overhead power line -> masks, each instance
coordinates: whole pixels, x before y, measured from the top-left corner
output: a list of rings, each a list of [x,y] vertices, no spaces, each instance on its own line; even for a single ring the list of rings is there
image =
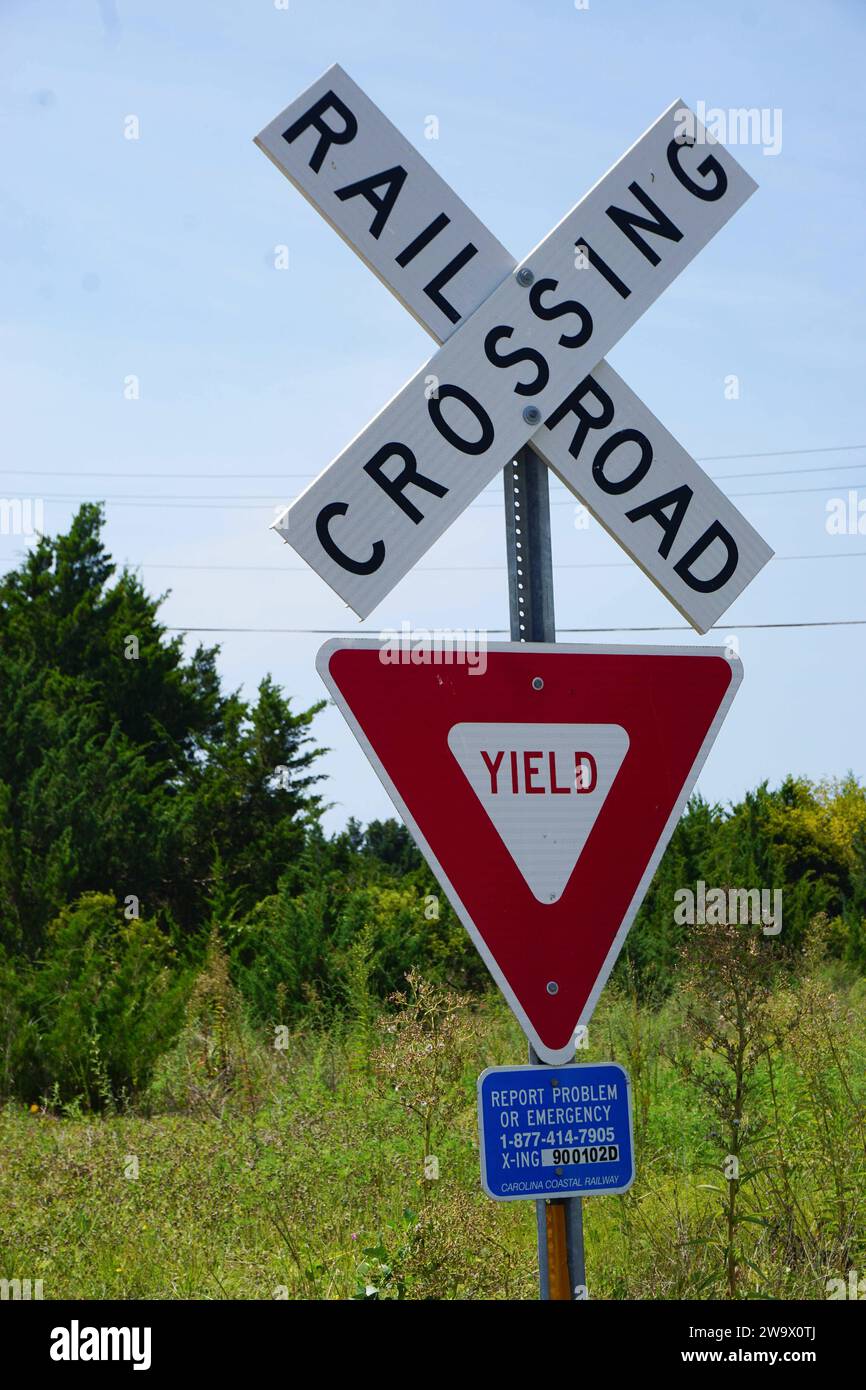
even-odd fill
[[[167,626],[165,631],[183,633],[212,633],[337,636],[377,636],[379,631],[389,632],[395,630],[384,624],[379,630],[364,629],[245,627],[213,626]],[[866,625],[865,619],[797,621],[791,622],[745,623],[733,621],[712,627],[707,631],[775,630],[809,628],[824,628]],[[557,632],[598,634],[603,633],[667,632],[683,631],[694,634],[694,629],[688,624],[676,625],[660,625],[609,627],[557,627]],[[510,634],[510,628],[483,628],[484,633],[489,635]],[[428,632],[436,629],[421,629]]]
[[[827,446],[797,449],[716,455],[712,456],[702,456],[695,459],[700,462],[725,461],[746,458],[761,458],[806,455],[820,453],[843,452],[859,449],[866,448],[866,443],[849,446]]]
[[[86,501],[113,507],[122,506],[147,509],[172,507],[176,510],[216,510],[229,511],[252,510],[259,511],[274,510],[291,504],[273,500],[273,495],[260,495],[258,499],[239,495],[237,500],[231,500],[233,495],[214,495],[210,500],[198,500],[192,495],[149,495],[145,497],[109,497],[85,499],[75,496],[44,494],[41,501],[62,504],[81,504]],[[729,498],[746,499],[773,496],[794,496],[827,492],[831,488],[842,487],[854,489],[866,487],[866,480],[858,480],[852,483],[819,485],[802,488],[787,488],[728,493]],[[469,503],[466,509],[501,509],[502,502],[476,502]],[[550,506],[579,506],[578,498],[574,497],[551,501]],[[16,499],[13,493],[9,500],[26,500],[20,496]]]
[[[780,477],[787,474],[796,474],[850,471],[862,467],[862,460],[856,463],[844,464],[813,465],[802,468],[791,468],[719,474],[712,475],[713,481],[718,482],[735,479],[770,477],[768,478]]]
[[[179,562],[122,561],[127,568],[136,569],[174,570],[204,572],[303,574],[314,574],[309,565],[216,565]],[[794,554],[774,554],[773,561],[815,561],[866,558],[866,551],[840,551]],[[499,564],[483,565],[419,565],[413,568],[412,573],[485,572],[504,572],[507,567]],[[630,560],[615,561],[594,561],[553,563],[554,571],[608,568],[633,568],[635,563]],[[0,557],[0,563],[17,564],[23,557]]]
[[[236,479],[287,481],[312,480],[318,475],[314,473],[266,472],[261,473],[245,470],[237,472],[206,472],[89,470],[11,469],[0,469],[0,476],[22,477],[28,476],[68,478],[73,481],[82,478],[200,480],[213,481]],[[811,448],[739,453],[697,457],[696,461],[700,463],[758,458],[787,457],[854,451],[866,448],[865,443],[846,446],[827,446]],[[717,482],[726,478],[773,476],[787,473],[844,470],[856,468],[859,464],[830,464],[825,468],[819,465],[802,469],[783,468],[778,470],[716,475]]]

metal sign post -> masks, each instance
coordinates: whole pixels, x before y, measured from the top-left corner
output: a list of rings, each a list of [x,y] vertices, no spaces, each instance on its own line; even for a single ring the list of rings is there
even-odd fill
[[[512,641],[555,643],[556,639],[550,525],[548,470],[542,461],[529,447],[522,448],[503,474],[504,483],[510,631]],[[536,1207],[540,1299],[574,1301],[587,1297],[584,1250],[582,1200],[578,1197],[537,1200]],[[543,1062],[530,1043],[528,1053],[530,1064]]]
[[[585,1266],[582,1200],[579,1196],[536,1200],[536,1215],[539,1269],[539,1296],[541,1300],[577,1301],[588,1299]],[[530,1064],[542,1062],[530,1044],[528,1051]]]

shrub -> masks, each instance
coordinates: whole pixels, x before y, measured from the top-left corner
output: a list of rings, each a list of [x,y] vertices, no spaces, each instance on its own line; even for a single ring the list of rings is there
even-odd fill
[[[382,882],[347,882],[343,875],[330,875],[294,897],[286,884],[280,893],[261,901],[242,921],[225,928],[234,981],[249,1005],[252,1019],[264,1023],[292,1023],[338,1012],[357,1013],[364,1006],[358,995],[362,952],[364,985],[370,999],[383,1001],[402,987],[407,970],[417,969],[437,980],[464,985],[468,974],[475,985],[482,988],[488,980],[469,939],[444,899],[432,903],[426,885],[388,877]],[[470,969],[463,969],[463,958],[469,958]]]
[[[90,892],[63,910],[49,926],[46,955],[25,979],[23,994],[32,1021],[34,1052],[18,1078],[18,1090],[52,1090],[63,1102],[79,1098],[92,1109],[110,1105],[146,1085],[156,1060],[177,1034],[188,984],[186,975],[178,971],[170,944],[153,920],[125,918],[114,897]]]
[[[248,1024],[240,995],[231,981],[228,957],[215,929],[211,936],[205,964],[192,983],[180,1033],[172,1047],[158,1061],[144,1101],[149,1110],[207,1113],[221,1117],[227,1106],[236,1099],[253,1113],[260,1103],[274,1067],[273,1058],[265,1049],[264,1041]]]

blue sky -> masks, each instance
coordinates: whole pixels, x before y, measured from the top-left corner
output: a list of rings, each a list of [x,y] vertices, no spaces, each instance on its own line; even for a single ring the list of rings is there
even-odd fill
[[[863,703],[866,627],[751,629],[745,625],[866,618],[866,535],[828,535],[826,502],[857,490],[866,510],[863,297],[865,7],[857,0],[744,0],[717,6],[631,0],[561,0],[423,4],[201,0],[79,0],[74,4],[5,0],[0,26],[4,160],[0,213],[4,316],[0,332],[4,436],[1,494],[44,499],[46,530],[64,530],[80,498],[107,499],[107,544],[157,591],[170,590],[163,621],[182,628],[356,628],[352,614],[267,527],[275,512],[340,451],[434,350],[431,340],[251,142],[254,135],[335,60],[340,63],[518,257],[530,249],[671,101],[780,110],[782,143],[776,156],[755,145],[730,146],[760,189],[610,354],[610,361],[693,456],[746,455],[705,464],[779,554],[823,559],[775,559],[733,606],[725,631],[737,634],[746,677],[699,784],[706,796],[726,802],[756,783],[795,771],[817,777],[864,771]],[[500,483],[493,484],[358,631],[413,625],[502,629],[508,625]],[[576,530],[573,499],[556,483],[551,492],[559,628],[682,625],[677,613],[596,524]],[[313,662],[322,637],[218,632],[225,683],[250,690],[267,670],[304,706],[323,694]],[[330,777],[328,825],[389,813],[390,804],[336,710],[319,718]],[[0,534],[0,569],[14,562],[22,541]],[[709,641],[683,632],[599,640]],[[276,245],[289,247],[289,270],[274,268]],[[124,399],[124,380],[139,378],[140,400]],[[128,116],[139,119],[140,139],[123,138]],[[725,378],[739,378],[739,399],[726,399]],[[424,138],[428,116],[438,117],[439,139]]]

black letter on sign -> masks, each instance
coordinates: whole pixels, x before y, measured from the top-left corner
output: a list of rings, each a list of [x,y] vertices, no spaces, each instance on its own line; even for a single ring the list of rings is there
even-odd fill
[[[665,494],[640,505],[626,513],[627,519],[633,522],[650,516],[662,527],[663,535],[657,552],[666,559],[693,496],[693,490],[688,485],[682,485]],[[674,507],[673,514],[669,517],[664,509]]]
[[[568,313],[575,313],[581,318],[581,329],[573,335],[561,335],[558,341],[563,347],[578,348],[587,342],[593,330],[593,323],[589,311],[581,304],[574,300],[568,300],[556,306],[545,307],[541,303],[541,295],[550,290],[555,290],[558,285],[557,279],[547,278],[535,282],[530,290],[529,299],[530,307],[537,317],[544,320],[554,320]]]
[[[477,248],[470,241],[424,288],[424,292],[452,323],[457,323],[462,315],[440,294],[441,289],[461,270],[463,266],[477,254]]]
[[[674,571],[693,589],[700,592],[713,592],[723,586],[733,574],[738,562],[738,548],[733,538],[720,522],[714,521],[706,531],[683,556],[674,567]],[[715,577],[708,579],[699,579],[690,572],[691,566],[717,538],[727,549],[727,558],[722,568]]]
[[[487,359],[495,366],[502,368],[526,361],[534,364],[536,368],[536,376],[532,382],[515,384],[514,392],[521,395],[533,395],[544,389],[548,382],[550,373],[546,360],[538,350],[526,347],[504,354],[497,352],[497,346],[500,340],[511,338],[514,330],[511,326],[499,325],[489,331],[484,341],[484,348]]]
[[[370,233],[375,239],[379,238],[407,176],[406,170],[399,166],[395,166],[390,169],[367,177],[334,192],[335,196],[342,201],[358,196],[363,196],[375,210],[376,214],[369,228]],[[387,183],[389,189],[381,198],[372,191],[377,188]]]
[[[615,495],[629,491],[642,481],[651,466],[653,453],[649,440],[638,429],[626,428],[613,433],[600,447],[593,461],[592,472],[594,480],[601,489],[608,494]],[[634,442],[638,444],[640,451],[640,459],[632,472],[620,481],[614,482],[606,478],[603,467],[612,454],[622,443]]]
[[[631,290],[612,269],[595,251],[584,238],[580,237],[575,241],[575,249],[583,253],[591,266],[599,271],[616,292],[624,299],[630,296]]]
[[[452,446],[469,455],[478,455],[488,451],[494,439],[494,428],[490,417],[478,401],[462,388],[451,384],[447,384],[438,388],[438,397],[431,397],[428,401],[428,409],[432,421],[440,433]],[[476,418],[481,428],[481,436],[477,441],[471,442],[464,440],[448,423],[442,415],[442,401],[450,397],[454,397],[466,405]]]
[[[441,498],[447,493],[448,488],[418,472],[416,457],[408,447],[399,443],[390,443],[382,446],[364,466],[364,470],[416,525],[423,520],[423,514],[402,493],[410,483]],[[403,460],[399,474],[392,480],[382,470],[382,465],[393,455]]]
[[[348,504],[341,502],[334,502],[327,505],[321,510],[316,519],[316,532],[320,543],[327,554],[339,565],[346,570],[362,575],[370,574],[379,568],[385,556],[385,545],[381,539],[374,542],[369,560],[357,561],[346,555],[335,543],[329,532],[329,522],[334,516],[347,514]]]
[[[403,251],[395,257],[396,263],[403,268],[407,265],[446,227],[450,224],[450,218],[444,213],[440,213],[427,227],[423,229]]]
[[[611,206],[606,209],[606,214],[653,266],[659,264],[660,258],[653,248],[638,234],[637,227],[678,243],[684,235],[667,216],[641,188],[635,181],[629,185],[629,190],[647,210],[653,214],[655,222],[630,211]]]
[[[554,411],[545,422],[546,427],[551,430],[557,426],[568,413],[574,413],[580,422],[569,446],[569,452],[573,458],[577,459],[590,430],[605,429],[613,422],[615,410],[612,400],[588,375],[565,399]],[[585,411],[581,402],[586,394],[592,394],[601,407],[601,414],[592,415]]]
[[[697,172],[706,178],[711,172],[716,180],[712,185],[702,186],[694,181],[681,166],[679,152],[684,146],[693,147],[694,141],[680,142],[674,138],[668,146],[667,155],[669,166],[680,183],[693,195],[705,201],[716,201],[725,194],[728,184],[727,175],[723,167],[714,156],[709,155],[698,165]]]
[[[330,144],[348,144],[355,138],[358,128],[356,118],[350,110],[336,95],[333,91],[328,91],[305,113],[284,132],[282,138],[291,143],[305,130],[312,125],[319,133],[320,138],[309,161],[309,167],[318,174]],[[342,119],[344,124],[343,130],[335,130],[324,122],[321,118],[328,109],[334,110]]]

